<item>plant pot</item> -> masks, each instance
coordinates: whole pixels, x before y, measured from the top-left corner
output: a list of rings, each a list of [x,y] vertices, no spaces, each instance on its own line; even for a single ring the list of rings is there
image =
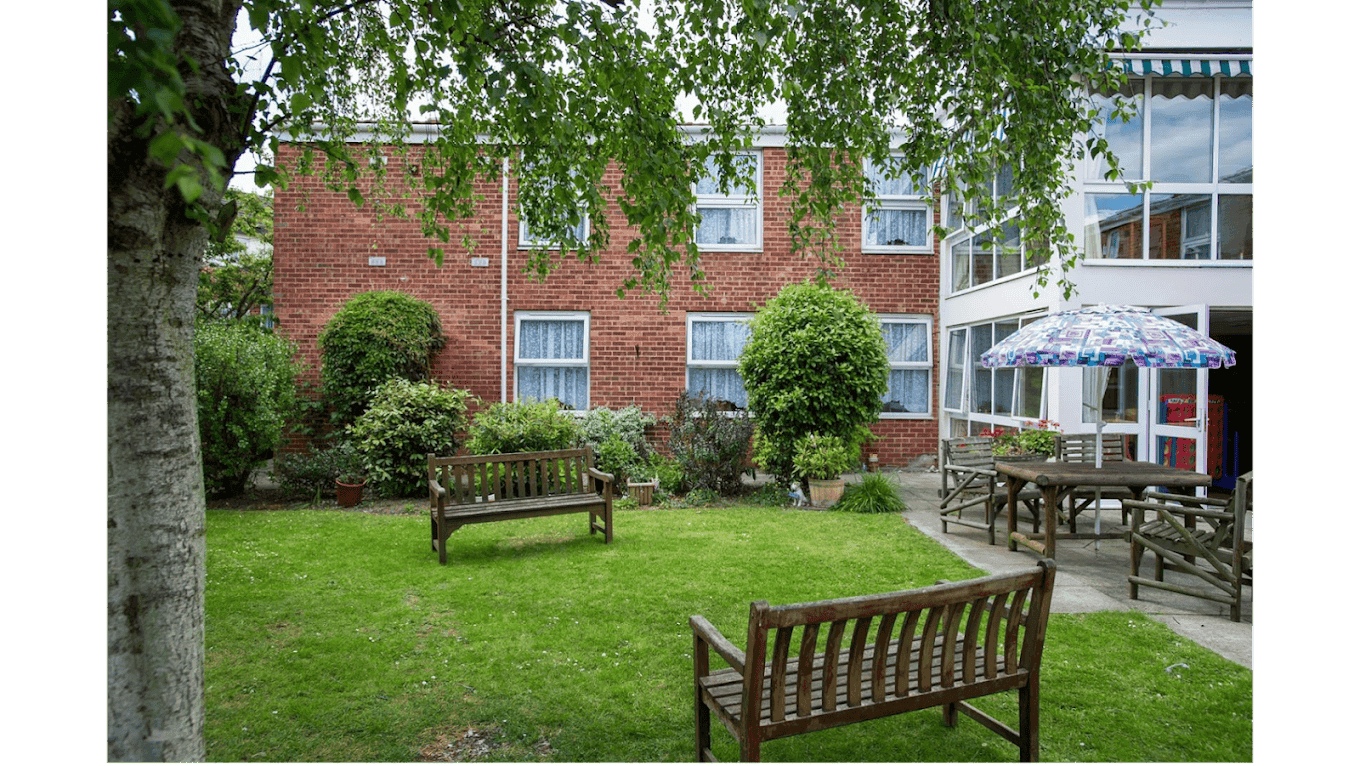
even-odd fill
[[[647,506],[652,504],[653,500],[653,493],[656,486],[655,482],[636,483],[630,482],[628,486],[629,495],[637,500],[639,506]]]
[[[352,507],[357,505],[361,500],[366,482],[358,484],[345,484],[336,480],[336,495],[338,504],[342,507]]]
[[[824,480],[815,480],[809,479],[810,501],[814,507],[826,508],[836,503],[841,497],[844,491],[845,483],[844,479]]]

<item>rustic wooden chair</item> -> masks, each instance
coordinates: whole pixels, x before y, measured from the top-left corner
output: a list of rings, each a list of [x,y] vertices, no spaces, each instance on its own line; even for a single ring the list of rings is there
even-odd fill
[[[994,469],[995,459],[992,453],[993,441],[992,437],[966,437],[941,440],[938,459],[941,478],[940,503],[940,516],[943,532],[948,533],[950,523],[988,531],[989,544],[996,545],[996,519],[1007,505],[1005,484]],[[1035,489],[1021,491],[1019,498],[1031,516],[1035,534],[1040,530],[1040,493]],[[965,518],[965,512],[969,512],[981,518]]]
[[[1092,434],[1060,435],[1056,437],[1055,456],[1058,461],[1095,463],[1096,436]],[[1096,499],[1095,488],[1079,488],[1068,495],[1068,520],[1070,532],[1076,533],[1077,517],[1081,512],[1092,507]],[[1102,447],[1101,461],[1103,465],[1128,460],[1127,437],[1122,434],[1104,434],[1101,441]],[[1113,487],[1103,487],[1100,491],[1101,500],[1109,499],[1118,500],[1133,499],[1133,495],[1127,488]],[[1128,526],[1129,512],[1121,507],[1121,522]]]
[[[1247,537],[1247,515],[1252,509],[1253,472],[1249,472],[1238,478],[1232,497],[1223,499],[1148,492],[1143,501],[1125,500],[1122,505],[1133,514],[1134,522],[1131,532],[1131,551],[1130,598],[1137,600],[1139,586],[1148,586],[1228,604],[1232,621],[1240,623],[1244,587],[1252,584],[1252,543]],[[1198,588],[1164,582],[1164,570],[1167,565],[1196,577],[1208,586]],[[1139,576],[1143,548],[1151,550],[1155,557],[1154,580]]]

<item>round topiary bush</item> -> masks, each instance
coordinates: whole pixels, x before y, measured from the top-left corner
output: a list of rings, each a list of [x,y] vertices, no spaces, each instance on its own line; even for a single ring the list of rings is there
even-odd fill
[[[739,359],[738,369],[748,394],[748,410],[756,424],[762,448],[757,449],[756,460],[784,485],[795,475],[793,457],[798,439],[812,433],[840,438],[857,448],[867,431],[866,426],[878,419],[889,373],[887,351],[876,315],[850,292],[812,283],[789,285],[757,312],[751,323],[751,335]]]
[[[274,448],[281,442],[286,419],[295,404],[295,378],[299,371],[293,360],[296,347],[283,338],[246,323],[204,322],[195,329],[195,375],[197,391],[197,406],[205,487],[209,497],[240,495],[254,469],[266,461]]]
[[[445,346],[445,340],[438,314],[430,304],[397,291],[378,291],[355,295],[332,317],[318,337],[322,360],[322,379],[334,421],[342,425],[350,424],[368,408],[375,390],[393,377],[417,382],[429,378],[434,354]]]
[[[358,452],[370,484],[378,494],[389,497],[401,497],[424,493],[426,485],[429,453],[451,457],[457,450],[456,434],[466,427],[467,402],[469,395],[466,391],[441,388],[436,382],[413,382],[395,377],[376,389],[371,407],[362,414],[348,430],[351,442]]]

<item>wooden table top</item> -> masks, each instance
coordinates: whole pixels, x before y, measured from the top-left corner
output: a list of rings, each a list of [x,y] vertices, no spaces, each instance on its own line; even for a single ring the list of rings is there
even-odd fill
[[[1148,462],[1134,461],[1113,461],[1098,467],[1092,462],[1007,462],[999,458],[994,467],[998,473],[1042,486],[1127,486],[1131,487],[1166,486],[1186,487],[1191,486],[1209,486],[1213,479],[1209,475]]]

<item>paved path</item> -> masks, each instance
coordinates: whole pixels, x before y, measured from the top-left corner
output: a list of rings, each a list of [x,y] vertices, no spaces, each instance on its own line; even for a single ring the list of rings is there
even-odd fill
[[[1129,544],[1121,540],[1100,540],[1098,550],[1091,540],[1059,540],[1057,554],[1058,574],[1052,608],[1057,613],[1077,613],[1099,611],[1138,611],[1169,626],[1173,631],[1243,666],[1252,667],[1252,609],[1250,588],[1243,607],[1243,622],[1231,622],[1227,605],[1144,586],[1137,601],[1128,598]],[[933,472],[886,470],[885,475],[896,484],[908,508],[904,515],[908,522],[973,565],[989,573],[1019,569],[1037,560],[1037,554],[1022,548],[1012,553],[1005,544],[1005,521],[999,521],[998,545],[989,545],[986,531],[951,524],[949,534],[942,533],[938,512],[939,473]],[[1121,528],[1119,511],[1109,505],[1102,514],[1102,531]],[[1199,582],[1187,574],[1167,571],[1167,580],[1183,579],[1188,584]],[[1095,518],[1088,512],[1080,515],[1078,530],[1092,526]],[[1151,554],[1145,554],[1144,569],[1151,571]]]

